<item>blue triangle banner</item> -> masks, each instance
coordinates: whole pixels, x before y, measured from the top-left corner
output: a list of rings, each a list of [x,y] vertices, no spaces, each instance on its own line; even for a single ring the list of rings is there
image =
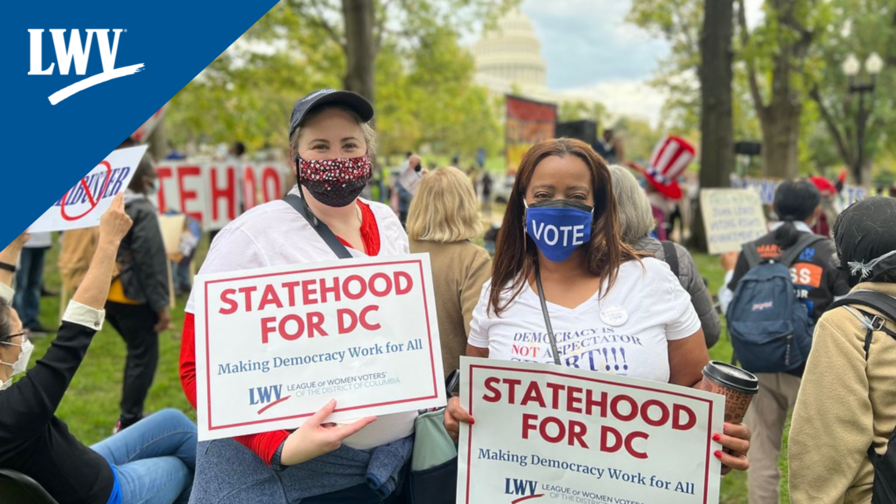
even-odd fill
[[[0,43],[4,53],[2,75],[4,106],[2,110],[2,205],[3,218],[0,222],[0,248],[5,247],[149,118],[278,2],[274,0],[231,1],[211,0],[160,0],[145,2],[51,0],[35,2],[13,2],[6,5],[0,26]]]

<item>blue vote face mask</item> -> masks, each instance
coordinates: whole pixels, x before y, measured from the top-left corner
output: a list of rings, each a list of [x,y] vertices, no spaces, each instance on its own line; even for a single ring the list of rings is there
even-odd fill
[[[530,206],[526,204],[525,229],[527,233],[547,259],[553,262],[562,262],[569,258],[574,251],[590,241],[593,215],[593,208],[581,203],[565,200],[554,200],[536,203]]]

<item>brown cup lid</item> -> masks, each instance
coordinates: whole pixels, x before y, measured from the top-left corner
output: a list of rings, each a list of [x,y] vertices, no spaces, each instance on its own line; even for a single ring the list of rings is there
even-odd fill
[[[720,384],[733,390],[749,394],[757,394],[759,387],[758,382],[758,378],[754,375],[740,368],[733,365],[718,361],[711,361],[703,368],[703,375]]]

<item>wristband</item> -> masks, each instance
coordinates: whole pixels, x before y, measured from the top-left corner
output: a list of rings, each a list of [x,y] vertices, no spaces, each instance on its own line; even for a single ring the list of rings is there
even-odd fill
[[[16,272],[16,267],[15,265],[3,262],[0,262],[0,270],[3,270],[8,271],[14,273]]]

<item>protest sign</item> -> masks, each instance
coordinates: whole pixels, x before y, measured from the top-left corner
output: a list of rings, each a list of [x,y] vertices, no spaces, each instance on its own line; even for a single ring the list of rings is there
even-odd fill
[[[700,194],[700,203],[703,215],[709,254],[715,254],[739,250],[744,243],[757,239],[767,233],[766,221],[759,196],[755,191],[748,189],[701,189]]]
[[[732,187],[739,188],[748,188],[758,193],[763,205],[772,206],[774,199],[774,192],[783,180],[779,179],[774,179],[736,178],[732,180]],[[869,196],[869,192],[863,187],[846,184],[837,196],[843,206],[848,206]]]
[[[159,211],[175,210],[193,218],[201,223],[203,230],[218,230],[237,217],[241,212],[257,205],[283,197],[285,184],[283,174],[289,171],[284,167],[267,163],[246,163],[239,161],[204,161],[199,163],[185,162],[158,165],[157,170],[160,184],[156,200]]]
[[[173,257],[180,252],[180,245],[184,230],[186,216],[182,214],[175,215],[159,215],[159,224],[166,252],[169,257]]]
[[[197,276],[194,291],[196,295],[196,348],[199,439],[206,440],[297,427],[332,398],[337,398],[337,409],[328,421],[340,422],[367,416],[411,411],[445,404],[441,354],[428,253],[403,256],[347,259]]]
[[[112,198],[127,188],[136,170],[138,164],[147,149],[147,145],[112,151],[110,154],[29,227],[29,232],[39,232],[60,231],[93,227],[99,225],[100,218],[111,205]]]
[[[711,433],[721,431],[724,417],[724,396],[679,386],[559,366],[461,357],[461,404],[476,420],[474,427],[462,423],[459,443],[457,504],[522,502],[599,504],[612,503],[641,504],[698,504],[719,503],[721,463],[711,454],[720,448],[711,442]]]
[[[516,173],[524,155],[532,146],[541,141],[555,136],[557,113],[557,108],[555,104],[543,103],[506,94],[506,111],[505,134],[507,165],[508,173]]]
[[[412,169],[405,169],[401,174],[397,182],[407,191],[413,195],[415,195],[418,187],[423,177],[422,173]]]

